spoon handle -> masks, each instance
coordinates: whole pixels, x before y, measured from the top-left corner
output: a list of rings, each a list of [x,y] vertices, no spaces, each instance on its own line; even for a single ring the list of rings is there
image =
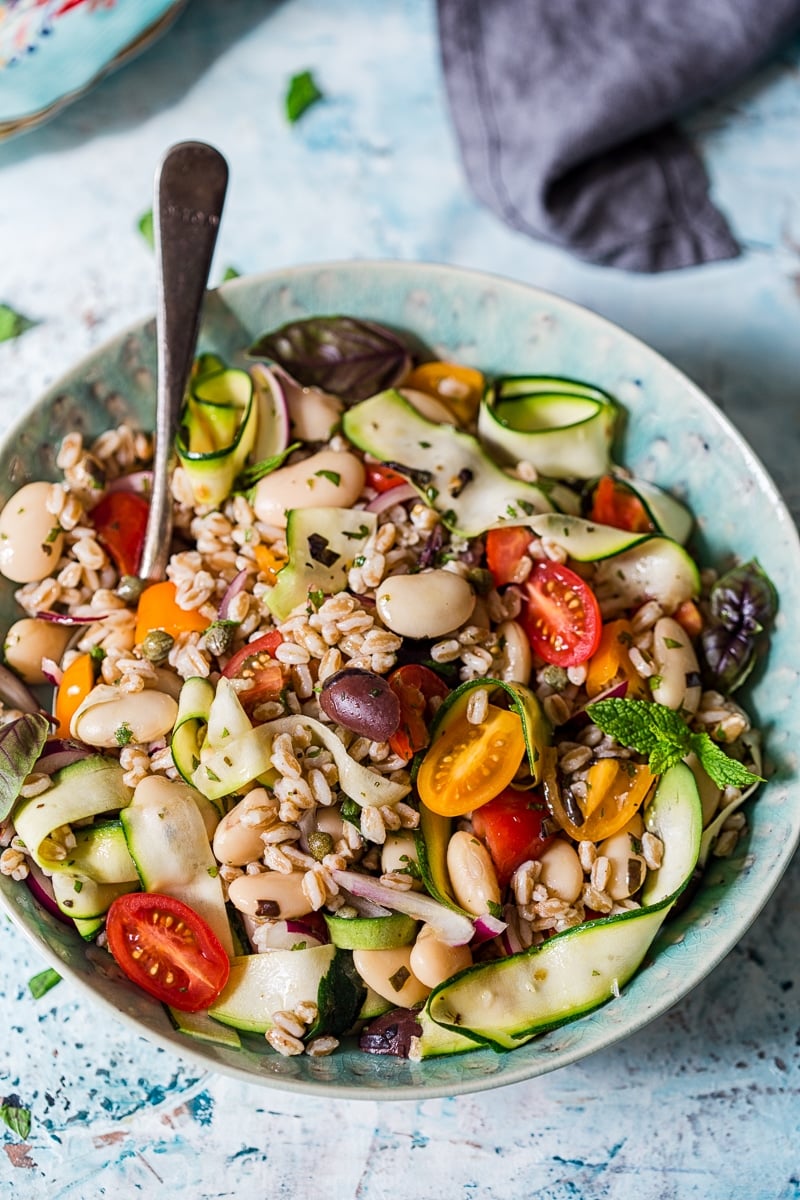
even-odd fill
[[[154,222],[158,283],[158,300],[156,320],[157,352],[157,403],[153,482],[149,517],[139,570],[140,579],[154,581],[163,578],[169,553],[172,508],[169,484],[169,471],[177,425],[195,350],[203,300],[220,221],[228,179],[228,166],[222,155],[211,146],[197,142],[184,142],[171,147],[161,162],[155,181]]]

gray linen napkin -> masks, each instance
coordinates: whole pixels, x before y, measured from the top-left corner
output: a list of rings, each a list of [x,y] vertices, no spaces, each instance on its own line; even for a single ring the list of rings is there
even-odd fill
[[[477,197],[513,228],[557,244],[590,261],[634,271],[655,272],[737,256],[738,248],[725,220],[709,200],[706,170],[685,135],[669,122],[692,105],[741,79],[800,24],[800,0],[438,0],[440,42],[447,91],[467,177]]]

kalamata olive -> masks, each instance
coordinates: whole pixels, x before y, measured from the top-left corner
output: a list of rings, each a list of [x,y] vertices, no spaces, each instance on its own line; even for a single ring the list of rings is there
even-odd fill
[[[359,1042],[360,1049],[369,1053],[408,1058],[412,1038],[422,1036],[422,1029],[416,1011],[405,1008],[396,1008],[378,1017],[362,1032]]]
[[[378,742],[384,742],[397,731],[400,721],[400,701],[383,676],[361,668],[346,668],[326,678],[319,699],[320,706],[331,719],[349,730]]]

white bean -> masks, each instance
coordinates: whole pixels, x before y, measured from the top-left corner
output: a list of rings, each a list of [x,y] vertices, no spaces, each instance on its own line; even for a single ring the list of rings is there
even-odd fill
[[[118,687],[98,683],[87,696],[73,715],[70,725],[70,734],[89,745],[104,748],[116,748],[129,742],[150,743],[167,734],[173,728],[179,707],[172,697],[153,689],[145,689],[139,692],[124,694]]]
[[[688,634],[673,618],[663,617],[654,624],[653,655],[655,663],[655,674],[651,679],[651,693],[654,700],[674,710],[683,709],[691,713],[696,712],[700,701],[701,691],[698,660]]]
[[[498,643],[501,648],[498,668],[499,678],[508,682],[529,683],[532,669],[532,658],[529,640],[518,621],[508,620],[501,623],[497,628]]]
[[[448,873],[455,897],[460,906],[477,917],[490,911],[492,905],[499,905],[501,896],[495,868],[487,849],[479,839],[465,831],[458,831],[449,840],[446,857]]]
[[[569,904],[573,904],[581,893],[584,881],[582,868],[578,854],[571,844],[559,838],[550,844],[540,857],[541,869],[539,879],[551,895]]]
[[[399,392],[414,409],[427,419],[436,423],[454,426],[457,422],[452,410],[443,402],[425,392],[409,388],[399,388]]]
[[[636,849],[638,837],[627,827],[602,842],[598,849],[598,855],[608,858],[611,868],[610,880],[605,890],[613,900],[626,899],[637,891],[644,880],[647,869],[645,859]]]
[[[260,836],[264,826],[243,823],[243,817],[249,812],[263,805],[265,794],[263,789],[255,789],[240,801],[218,822],[213,840],[213,848],[215,856],[219,862],[228,865],[242,866],[252,861],[260,859],[265,848]]]
[[[10,498],[0,513],[0,573],[10,580],[23,583],[42,580],[52,573],[60,557],[63,545],[63,534],[55,517],[48,511],[46,504],[51,485],[41,481],[25,485]]]
[[[230,901],[238,910],[250,916],[259,916],[272,918],[295,919],[311,913],[311,906],[303,890],[304,872],[296,871],[285,875],[276,871],[268,871],[253,875],[242,875],[231,881],[228,890]]]
[[[4,644],[4,649],[7,663],[27,684],[36,685],[47,682],[42,670],[42,658],[48,658],[58,663],[74,630],[70,627],[32,618],[24,618],[14,623],[8,631]]]
[[[277,470],[260,480],[256,486],[253,508],[259,520],[279,528],[286,528],[288,510],[313,507],[350,508],[359,497],[365,482],[365,472],[362,462],[348,451],[324,450],[300,462]]]
[[[371,950],[358,949],[353,951],[353,964],[364,982],[379,995],[394,1005],[402,1007],[409,1007],[419,1003],[428,996],[430,989],[415,976],[410,964],[411,946],[404,946],[399,948]]]
[[[292,440],[300,440],[304,442],[313,442],[328,441],[344,407],[343,403],[336,397],[315,388],[287,389],[287,406],[290,420]]]
[[[410,966],[415,976],[429,988],[433,988],[458,972],[472,965],[472,955],[468,946],[451,946],[439,940],[431,926],[423,925],[410,952]]]
[[[440,637],[457,629],[470,618],[475,606],[475,594],[467,581],[452,572],[436,569],[415,574],[392,576],[384,580],[376,592],[376,607],[383,623],[396,634],[417,639]]]
[[[389,833],[381,849],[381,869],[384,874],[397,871],[405,871],[410,863],[418,864],[415,838],[410,832],[402,831]]]

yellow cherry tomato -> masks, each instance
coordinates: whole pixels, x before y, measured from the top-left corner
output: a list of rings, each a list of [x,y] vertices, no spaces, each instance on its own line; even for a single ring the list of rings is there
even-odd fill
[[[475,419],[485,386],[484,375],[477,369],[441,361],[422,363],[403,381],[403,386],[421,391],[436,397],[446,404],[460,423],[467,424]]]
[[[481,724],[471,724],[463,714],[444,724],[423,759],[416,782],[421,801],[432,811],[443,816],[458,816],[473,810],[492,799],[511,783],[525,754],[525,742],[520,719],[517,714],[490,704],[486,718]]]
[[[633,643],[632,627],[627,619],[619,619],[604,624],[597,649],[587,664],[586,690],[589,697],[594,698],[624,680],[628,681],[628,696],[643,699],[649,698],[647,687],[630,662],[629,650]]]
[[[642,806],[655,782],[655,777],[646,765],[634,764],[628,760],[602,759],[593,764],[586,773],[587,792],[585,800],[576,799],[568,809],[560,789],[555,769],[557,753],[551,748],[546,748],[543,753],[545,758],[543,782],[545,801],[549,810],[562,829],[576,841],[600,842],[622,829]]]

